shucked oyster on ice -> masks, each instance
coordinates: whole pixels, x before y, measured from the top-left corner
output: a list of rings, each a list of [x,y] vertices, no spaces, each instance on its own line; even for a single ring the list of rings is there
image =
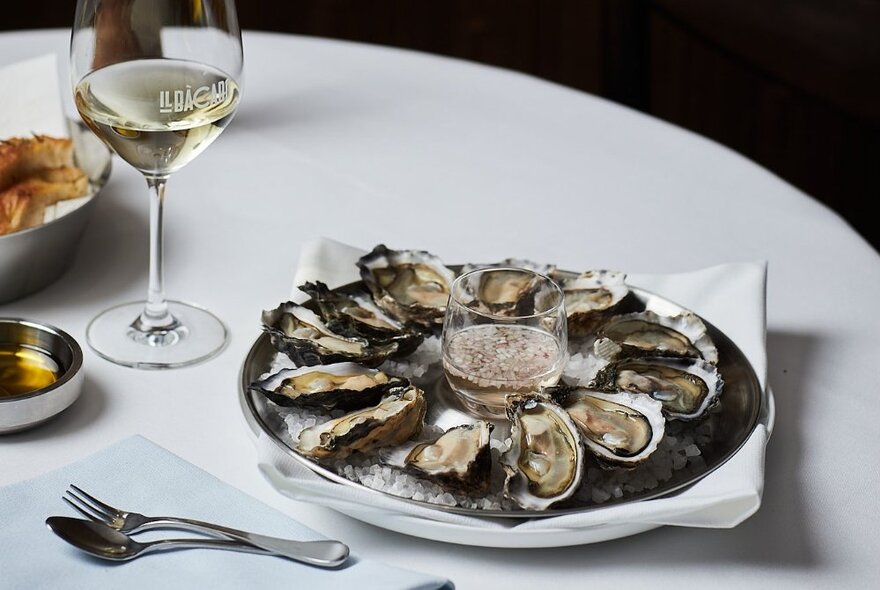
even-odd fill
[[[599,328],[594,346],[594,353],[599,357],[610,361],[619,357],[634,357],[657,356],[702,359],[711,364],[716,364],[718,360],[718,352],[708,333],[706,326],[696,314],[686,311],[674,316],[662,316],[650,311],[614,316]]]
[[[401,332],[405,327],[402,323],[386,313],[372,302],[367,294],[351,294],[330,290],[325,283],[318,281],[305,283],[297,288],[310,296],[319,308],[321,315],[331,327],[337,322],[355,326],[360,330],[371,334],[390,335]]]
[[[312,365],[351,361],[355,361],[368,366],[377,366],[398,349],[397,342],[379,343],[374,344],[362,336],[341,334],[330,329],[316,313],[305,307],[288,301],[272,311],[264,311],[262,315],[263,326],[275,348],[289,357],[298,365]]]
[[[370,290],[377,305],[398,319],[427,328],[435,328],[442,324],[449,295],[455,275],[439,258],[425,251],[393,251],[382,245],[378,245],[368,254],[362,257],[357,263],[363,280]]]
[[[591,270],[576,276],[567,276],[557,273],[553,277],[559,284],[564,294],[569,334],[573,336],[585,336],[595,331],[610,315],[617,313],[629,293],[629,288],[625,283],[626,273],[607,270]]]
[[[489,488],[491,469],[490,436],[493,425],[485,421],[480,421],[476,423],[458,426],[448,430],[433,441],[406,444],[400,447],[382,453],[383,462],[402,468],[415,475],[428,478],[450,488],[467,493],[485,493]]]
[[[535,289],[539,281],[539,277],[530,273],[524,273],[521,269],[547,276],[555,267],[518,259],[507,259],[497,264],[469,264],[464,266],[461,271],[462,276],[476,270],[494,269],[492,273],[480,273],[477,284],[466,285],[466,289],[473,298],[476,309],[482,308],[489,313],[500,315],[526,315],[534,311],[533,297]]]
[[[411,385],[405,388],[394,390],[383,398],[378,405],[353,412],[319,425],[312,426],[303,430],[295,447],[298,452],[306,456],[317,458],[345,458],[355,451],[366,452],[374,451],[383,447],[399,445],[417,435],[422,430],[426,409],[426,403],[422,390]]]
[[[329,329],[341,333],[360,336],[367,339],[372,345],[396,343],[397,349],[392,356],[405,356],[416,350],[423,340],[423,333],[406,326],[377,306],[368,294],[362,292],[351,294],[330,290],[324,282],[304,283],[299,289],[309,295],[317,306]]]
[[[508,258],[496,263],[484,263],[478,264],[470,263],[463,266],[459,274],[465,274],[474,270],[489,268],[500,268],[505,267],[520,268],[532,271],[549,277],[556,269],[555,265],[538,263],[527,259]]]
[[[380,371],[366,368],[356,363],[338,363],[291,369],[284,369],[264,379],[252,383],[249,389],[259,392],[275,403],[282,406],[297,406],[349,410],[358,409],[377,404],[383,396],[393,389],[408,386],[408,381],[399,377],[389,376]]]
[[[665,422],[661,403],[648,396],[623,392],[609,393],[594,391],[581,387],[557,386],[543,389],[542,394],[549,395],[564,408],[580,430],[585,444],[606,465],[633,467],[646,460],[657,448],[665,433]]]
[[[723,389],[723,381],[716,366],[700,359],[677,359],[658,357],[624,359],[610,363],[599,371],[591,383],[593,387],[607,391],[625,391],[638,394],[645,394],[662,403],[664,413],[669,419],[693,420],[703,416],[710,407],[715,404]]]
[[[537,394],[513,395],[507,397],[507,415],[511,422],[511,448],[502,455],[502,465],[507,475],[503,493],[524,508],[542,510],[570,497],[579,487],[584,469],[584,450],[579,430],[565,410],[548,398]]]

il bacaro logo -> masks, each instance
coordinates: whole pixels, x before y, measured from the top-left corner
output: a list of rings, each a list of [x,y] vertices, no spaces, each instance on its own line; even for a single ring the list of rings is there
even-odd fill
[[[224,102],[228,96],[228,80],[221,80],[210,85],[205,85],[194,89],[188,84],[184,90],[163,90],[159,92],[159,113],[177,113],[206,108]]]

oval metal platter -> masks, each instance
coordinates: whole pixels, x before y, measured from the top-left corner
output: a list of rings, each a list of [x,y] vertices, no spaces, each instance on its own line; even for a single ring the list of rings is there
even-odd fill
[[[713,415],[714,427],[712,442],[699,446],[706,467],[695,472],[687,469],[673,471],[672,477],[652,489],[630,494],[598,504],[587,501],[576,501],[566,507],[543,510],[488,510],[446,506],[394,496],[398,500],[446,512],[493,518],[526,518],[547,517],[596,510],[623,503],[642,501],[678,493],[695,483],[728,461],[744,444],[758,424],[763,396],[757,377],[747,358],[727,336],[706,321],[709,332],[719,351],[719,370],[725,382],[721,400],[721,410]],[[262,334],[254,343],[244,361],[240,375],[239,392],[241,406],[248,424],[255,433],[264,433],[285,453],[329,481],[345,486],[354,486],[378,495],[391,495],[348,479],[309,458],[302,456],[286,443],[282,433],[286,426],[265,397],[249,390],[249,385],[269,370],[277,353],[266,334]],[[445,428],[477,420],[459,404],[442,376],[425,391],[428,407],[426,422]],[[630,287],[633,294],[650,310],[663,315],[671,315],[684,310],[681,306],[653,293],[634,287]],[[345,291],[365,290],[361,281],[339,288]],[[496,423],[496,431],[506,429],[508,425]]]

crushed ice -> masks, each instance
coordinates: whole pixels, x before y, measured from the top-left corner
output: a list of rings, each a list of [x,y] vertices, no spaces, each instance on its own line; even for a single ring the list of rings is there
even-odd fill
[[[672,478],[675,472],[685,470],[685,478],[703,472],[706,467],[700,447],[711,443],[721,409],[719,403],[703,421],[696,424],[673,421],[667,423],[666,435],[654,453],[641,465],[628,470],[623,468],[603,469],[592,463],[587,468],[585,482],[574,497],[581,502],[599,504],[649,492]],[[490,442],[493,458],[492,486],[489,493],[479,497],[449,491],[430,481],[410,475],[395,467],[383,465],[378,455],[355,454],[345,459],[333,460],[321,463],[341,476],[370,488],[411,500],[452,507],[487,510],[512,510],[516,507],[501,494],[504,477],[498,458],[512,444],[509,438],[501,440],[493,437]],[[387,373],[407,378],[419,385],[426,385],[442,375],[440,339],[432,335],[408,358],[387,360],[378,368]],[[276,413],[286,426],[279,433],[288,445],[294,446],[304,429],[342,415],[341,410],[328,413],[305,408],[283,407],[268,402],[268,411]],[[606,363],[592,355],[592,339],[572,339],[569,346],[570,356],[563,375],[566,382],[585,386]],[[277,354],[268,373],[294,366],[287,357]]]

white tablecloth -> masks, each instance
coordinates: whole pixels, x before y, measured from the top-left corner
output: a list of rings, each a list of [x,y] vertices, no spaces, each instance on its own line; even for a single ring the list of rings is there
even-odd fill
[[[231,326],[232,342],[223,355],[204,365],[167,372],[143,372],[117,367],[87,351],[84,397],[56,421],[29,432],[0,438],[0,484],[22,480],[74,460],[135,432],[143,434],[188,460],[327,535],[342,538],[362,555],[451,578],[460,587],[534,588],[534,581],[551,579],[559,587],[775,587],[865,587],[875,580],[880,522],[874,500],[880,484],[876,363],[878,359],[880,264],[877,253],[834,213],[749,161],[709,141],[603,100],[511,72],[398,50],[314,39],[251,33],[245,36],[246,80],[241,111],[219,141],[169,182],[166,233],[168,295],[200,302],[220,315]],[[607,543],[551,550],[481,549],[422,540],[375,528],[322,508],[296,503],[274,492],[256,471],[256,457],[237,403],[237,370],[259,330],[259,310],[276,304],[287,292],[300,244],[321,235],[368,248],[376,243],[429,249],[450,262],[518,257],[552,261],[566,268],[609,267],[636,273],[679,272],[731,261],[768,259],[768,378],[777,398],[777,424],[767,455],[764,504],[757,514],[733,530],[662,529]],[[0,306],[0,315],[25,316],[58,325],[83,343],[88,319],[113,303],[140,298],[146,289],[147,199],[141,177],[119,161],[72,268],[56,285],[26,299]],[[66,55],[67,32],[0,33],[0,65],[55,50]]]

